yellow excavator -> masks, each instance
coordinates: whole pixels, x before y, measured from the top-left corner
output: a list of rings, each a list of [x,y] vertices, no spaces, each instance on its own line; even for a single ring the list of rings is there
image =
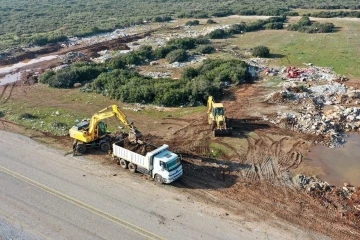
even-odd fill
[[[109,118],[114,116],[121,122],[129,129],[129,133],[128,138],[131,141],[137,141],[142,135],[133,124],[134,123],[128,121],[126,116],[120,109],[117,105],[112,105],[94,114],[91,119],[85,119],[70,129],[69,132],[70,137],[74,139],[73,146],[74,154],[78,153],[82,154],[86,152],[87,148],[91,148],[100,147],[102,151],[106,152],[110,150],[111,146],[111,140],[112,138],[106,129],[106,124],[102,120]]]
[[[220,136],[231,136],[232,134],[232,128],[229,127],[229,122],[225,115],[225,109],[222,103],[215,103],[212,96],[208,96],[207,106],[208,122],[215,137]]]

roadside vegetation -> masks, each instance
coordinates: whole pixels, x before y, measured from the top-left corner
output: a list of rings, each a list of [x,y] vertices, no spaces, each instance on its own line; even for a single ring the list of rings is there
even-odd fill
[[[110,31],[117,28],[122,28],[151,21],[156,22],[164,22],[169,21],[173,18],[198,18],[223,17],[235,14],[241,15],[292,16],[300,15],[296,12],[296,8],[309,9],[360,9],[359,2],[347,0],[343,1],[337,0],[333,1],[327,0],[301,1],[296,0],[288,1],[277,0],[248,2],[240,1],[230,3],[212,0],[206,0],[194,1],[188,4],[166,0],[162,1],[151,0],[147,1],[139,0],[132,1],[122,0],[118,1],[112,0],[100,2],[93,0],[84,1],[78,0],[69,1],[63,0],[52,0],[34,3],[28,1],[16,0],[10,1],[0,0],[0,50],[23,44],[36,44],[41,45],[65,39],[69,36],[85,36]],[[339,12],[336,15],[351,17],[359,17],[358,13]],[[326,14],[315,14],[310,16],[322,17]],[[324,17],[334,16],[329,14]]]
[[[186,68],[180,80],[166,79],[155,79],[141,75],[131,67],[134,65],[141,65],[160,58],[166,58],[169,63],[185,61],[189,58],[189,50],[206,54],[210,54],[216,51],[207,38],[183,38],[169,41],[166,45],[153,50],[151,46],[141,46],[138,50],[117,57],[108,62],[100,64],[81,62],[72,64],[70,68],[64,69],[57,71],[46,71],[40,78],[40,82],[55,88],[72,88],[77,85],[85,85],[81,90],[88,92],[97,92],[114,99],[129,103],[148,103],[165,106],[173,106],[188,105],[192,106],[201,104],[210,95],[220,97],[225,86],[232,84],[241,84],[251,80],[247,71],[247,64],[239,60],[208,60],[204,62],[202,66],[196,69],[192,68]]]
[[[56,72],[48,71],[41,76],[40,82],[49,84],[51,87],[60,88],[72,88],[75,83],[86,83],[82,90],[86,92],[95,92],[126,103],[148,103],[165,106],[196,105],[201,105],[206,99],[210,95],[221,97],[224,87],[231,84],[239,84],[251,81],[247,69],[247,64],[239,60],[206,60],[202,66],[197,69],[191,68],[186,68],[180,80],[166,79],[155,79],[141,75],[136,71],[125,67],[106,71],[104,66],[82,63],[75,64],[69,69]]]

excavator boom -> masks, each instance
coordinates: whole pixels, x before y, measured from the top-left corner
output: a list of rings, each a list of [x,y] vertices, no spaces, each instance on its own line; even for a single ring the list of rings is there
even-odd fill
[[[134,126],[132,122],[129,122],[125,114],[121,111],[117,105],[112,105],[96,113],[92,116],[90,120],[84,120],[69,130],[70,137],[74,139],[74,146],[77,148],[80,144],[84,153],[87,146],[103,146],[102,150],[110,148],[109,137],[106,131],[106,127],[105,123],[100,121],[114,116],[125,125],[125,127],[129,129],[129,135],[128,137],[129,141],[138,141],[142,136],[141,132]],[[106,143],[106,146],[103,144]]]

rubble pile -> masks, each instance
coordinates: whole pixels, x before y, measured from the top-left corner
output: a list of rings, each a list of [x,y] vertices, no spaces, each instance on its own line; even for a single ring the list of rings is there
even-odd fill
[[[357,220],[360,213],[360,188],[357,188],[348,183],[344,183],[344,187],[336,187],[329,184],[316,178],[303,175],[298,175],[293,178],[293,183],[303,189],[314,198],[319,200],[323,206],[327,208],[331,208],[336,209],[339,213],[343,215]]]
[[[329,184],[313,177],[311,177],[303,175],[298,175],[293,178],[293,182],[298,186],[299,186],[303,189],[308,192],[319,191],[329,191],[334,187]]]
[[[360,108],[351,106],[347,107],[343,104],[358,104],[358,99],[360,99],[360,90],[355,89],[333,81],[331,84],[314,86],[309,88],[302,86],[295,85],[289,86],[285,86],[284,90],[268,95],[266,101],[270,103],[288,103],[300,105],[301,111],[297,112],[278,112],[276,118],[268,120],[266,116],[263,118],[275,124],[284,126],[286,128],[290,128],[295,131],[312,134],[324,137],[324,144],[330,147],[337,147],[344,143],[346,137],[345,132],[350,131],[360,131]],[[326,105],[329,109],[322,111]]]
[[[147,76],[151,77],[155,79],[164,78],[168,78],[172,76],[174,74],[171,72],[142,72],[141,74],[145,76]]]
[[[187,62],[176,62],[166,65],[167,68],[181,68],[190,65],[200,62],[201,62],[207,59],[207,57],[200,55],[193,55],[191,56],[190,56]]]
[[[65,64],[71,63],[77,61],[82,60],[87,57],[86,56],[86,55],[80,52],[68,52],[68,53],[62,56],[60,56],[61,61]]]
[[[310,66],[306,68],[297,68],[292,66],[287,68],[282,69],[283,76],[283,80],[284,79],[295,81],[328,81],[330,82],[345,78],[339,76],[334,72],[332,68],[326,67],[311,66],[313,65],[311,64],[306,64]]]

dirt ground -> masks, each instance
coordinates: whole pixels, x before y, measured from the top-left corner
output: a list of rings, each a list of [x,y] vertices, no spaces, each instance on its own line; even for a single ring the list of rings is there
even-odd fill
[[[300,227],[327,235],[335,239],[358,239],[360,235],[360,220],[359,211],[344,211],[343,206],[352,206],[358,199],[347,200],[336,195],[336,191],[331,195],[320,192],[308,193],[302,190],[292,182],[292,178],[297,172],[298,167],[303,165],[303,157],[311,146],[314,137],[279,128],[263,121],[260,115],[273,112],[278,106],[264,103],[262,97],[268,90],[259,83],[228,90],[224,102],[228,116],[231,120],[234,133],[232,137],[214,138],[208,125],[205,112],[189,114],[182,117],[164,117],[157,119],[151,128],[146,126],[155,121],[149,115],[132,115],[133,120],[146,137],[146,142],[156,145],[168,144],[173,151],[183,156],[184,177],[174,184],[183,191],[191,194],[206,202],[222,206],[231,213],[245,216],[250,220],[260,220],[267,219],[272,220],[281,219]],[[68,136],[58,137],[45,132],[35,131],[2,119],[0,128],[25,134],[32,138],[70,152],[72,140]],[[56,100],[44,95],[48,101],[36,99],[32,91],[43,91],[43,86],[39,88],[38,84],[25,86],[18,84],[3,90],[3,94],[8,96],[8,92],[12,91],[12,97],[27,99],[35,105],[40,104],[50,105],[81,109],[85,106],[72,101],[69,106]],[[105,164],[115,164],[111,157],[93,149],[88,155]],[[91,112],[94,106],[86,106],[86,112]],[[283,229],[287,226],[278,226]]]

